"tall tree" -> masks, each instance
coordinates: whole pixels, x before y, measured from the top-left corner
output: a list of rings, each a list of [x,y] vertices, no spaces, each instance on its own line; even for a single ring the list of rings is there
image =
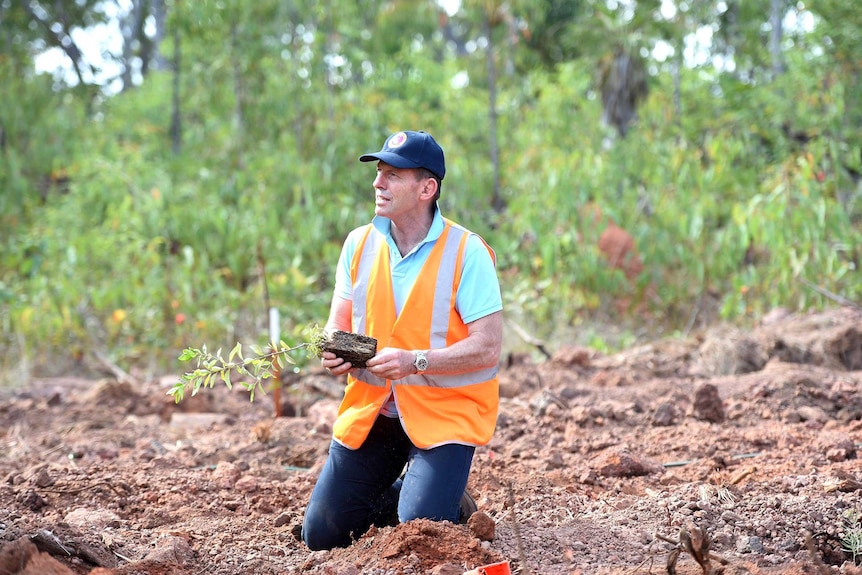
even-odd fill
[[[165,63],[161,54],[161,46],[166,34],[166,8],[164,0],[130,0],[130,4],[117,0],[117,18],[123,42],[122,47],[122,56],[118,58],[122,68],[121,77],[123,91],[134,87],[134,75],[139,74],[141,78],[146,77],[151,68],[164,69]]]
[[[820,40],[820,45],[825,47],[833,56],[843,89],[843,121],[841,126],[842,140],[846,143],[840,157],[835,159],[842,169],[839,175],[843,189],[839,192],[845,207],[862,200],[862,96],[862,15],[856,5],[838,0],[822,0],[813,7],[822,22],[815,31]]]
[[[502,6],[495,6],[492,2],[485,6],[483,26],[487,40],[486,56],[488,83],[488,129],[489,153],[492,170],[492,193],[491,208],[498,212],[502,212],[505,206],[500,187],[500,163],[498,137],[497,82],[497,70],[494,35],[492,21],[499,21],[498,15],[506,9]]]
[[[76,29],[85,29],[106,21],[106,16],[99,0],[66,1],[49,3],[36,0],[23,0],[19,2],[13,2],[11,7],[3,11],[8,11],[13,24],[22,20],[16,13],[20,9],[32,25],[26,27],[32,32],[28,34],[20,29],[16,32],[33,43],[36,50],[45,50],[49,48],[59,48],[69,60],[76,76],[78,84],[83,85],[92,82],[98,70],[95,64],[87,60],[75,40],[72,32]]]
[[[770,27],[769,48],[772,65],[771,67],[774,78],[784,73],[785,69],[784,58],[782,47],[783,33],[783,21],[786,9],[787,0],[771,0],[769,17]]]

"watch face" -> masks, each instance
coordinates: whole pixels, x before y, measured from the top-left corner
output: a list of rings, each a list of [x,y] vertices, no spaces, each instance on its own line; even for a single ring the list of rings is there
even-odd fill
[[[417,354],[415,360],[414,365],[418,371],[425,371],[428,366],[428,362],[426,357],[422,354]]]

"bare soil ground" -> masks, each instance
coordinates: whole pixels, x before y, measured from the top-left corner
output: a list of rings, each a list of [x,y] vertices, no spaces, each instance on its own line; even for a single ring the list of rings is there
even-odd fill
[[[0,574],[293,574],[460,574],[483,565],[508,560],[512,574],[665,574],[670,556],[679,575],[705,573],[861,573],[851,552],[854,532],[862,551],[862,463],[862,313],[843,307],[816,314],[773,313],[752,331],[720,326],[685,340],[664,340],[606,357],[586,348],[562,347],[547,362],[508,356],[501,372],[502,405],[494,441],[477,452],[469,486],[481,509],[467,525],[419,521],[372,530],[347,549],[311,553],[295,535],[318,470],[325,458],[341,382],[312,371],[286,383],[285,417],[275,418],[271,394],[250,404],[242,389],[215,388],[175,406],[165,394],[176,376],[150,381],[54,379],[33,381],[0,397]]]

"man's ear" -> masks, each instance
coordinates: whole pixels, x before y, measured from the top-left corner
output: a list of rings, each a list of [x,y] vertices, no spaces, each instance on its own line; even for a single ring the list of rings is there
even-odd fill
[[[423,187],[422,194],[423,199],[432,198],[436,195],[437,191],[438,183],[435,178],[427,178]]]

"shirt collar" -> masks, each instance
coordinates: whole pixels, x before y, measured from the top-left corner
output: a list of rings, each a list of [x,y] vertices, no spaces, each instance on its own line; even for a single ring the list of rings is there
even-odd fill
[[[438,205],[436,204],[431,226],[425,238],[420,244],[434,241],[438,239],[445,228],[445,224]],[[390,243],[394,244],[391,234],[391,219],[381,216],[374,216],[372,223],[376,230],[385,236]]]

